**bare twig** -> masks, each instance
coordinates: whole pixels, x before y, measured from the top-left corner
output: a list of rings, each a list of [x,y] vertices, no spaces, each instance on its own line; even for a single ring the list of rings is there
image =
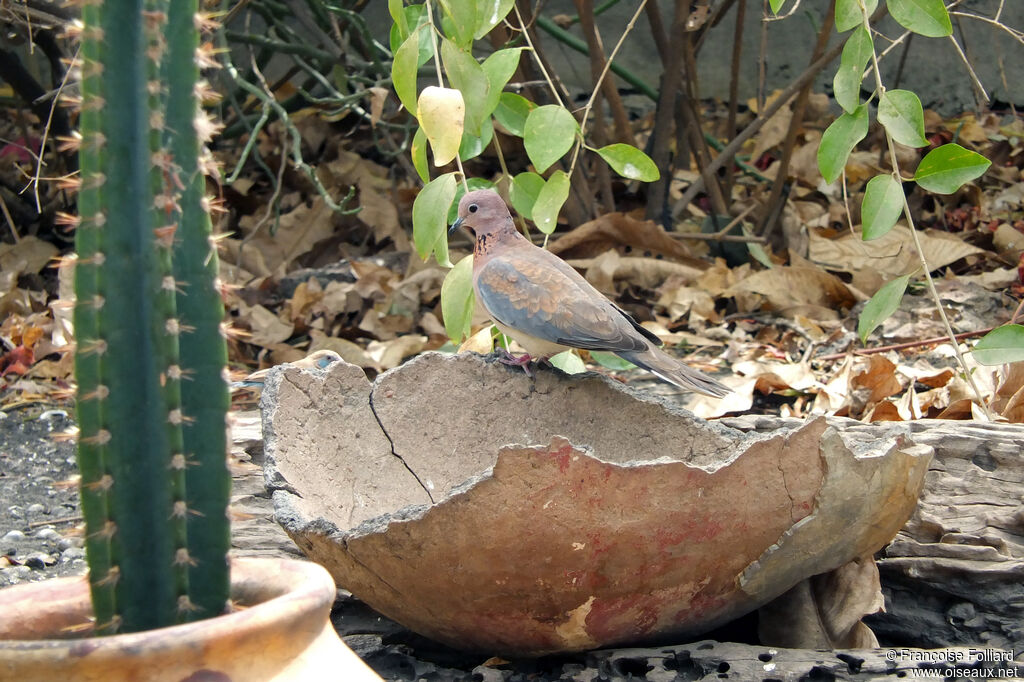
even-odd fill
[[[641,0],[640,5],[628,23],[608,59],[604,61],[603,69],[594,84],[592,96],[584,107],[581,122],[581,132],[585,132],[586,124],[594,103],[604,83],[610,67],[627,36],[635,25],[636,21],[648,0]],[[571,170],[575,168],[579,150],[581,145],[577,143],[570,165]],[[625,132],[629,137],[628,120],[623,124],[628,128]],[[613,86],[614,97],[618,100],[618,95]],[[597,45],[598,51],[601,46]],[[621,107],[621,100],[618,105]],[[610,85],[612,81],[607,81]]]
[[[783,198],[784,188],[789,179],[788,170],[796,145],[797,136],[803,124],[804,116],[813,81],[808,81],[801,89],[794,104],[788,130],[783,145],[783,149],[763,218],[757,233],[767,238],[774,227],[775,220],[781,212],[776,206]],[[834,25],[835,12],[834,3],[829,5],[818,35],[811,59],[812,64],[819,59],[827,46]]]
[[[650,156],[657,168],[664,170],[669,167],[672,121],[676,108],[676,100],[684,58],[684,50],[679,38],[684,31],[686,18],[688,15],[689,3],[683,0],[676,0],[670,33],[675,39],[669,42],[662,74],[660,91],[651,138]],[[661,177],[648,188],[647,217],[663,223],[671,173],[662,172]]]
[[[742,147],[744,143],[759,131],[763,126],[781,107],[786,105],[798,91],[841,53],[844,44],[840,43],[831,48],[788,86],[769,104],[759,110],[758,116],[721,151],[708,166],[709,172],[713,173],[732,160]],[[681,213],[704,187],[703,175],[693,182],[673,208],[673,216]]]
[[[851,354],[857,356],[866,356],[891,351],[902,350],[949,342],[951,337],[941,336],[920,340],[864,349],[854,349],[850,351],[835,353],[813,357],[812,360],[827,361],[842,359]],[[984,335],[992,331],[996,327],[990,327],[984,329],[955,334],[953,338],[957,342],[966,339]]]
[[[642,0],[638,9],[622,34],[609,59],[605,59],[601,38],[595,23],[592,4],[589,0],[574,0],[579,14],[580,26],[587,41],[591,67],[593,95],[590,102],[597,102],[597,92],[600,90],[607,101],[612,114],[615,127],[615,136],[617,141],[632,144],[633,140],[628,117],[614,82],[610,79],[606,79],[606,74],[612,61],[627,35],[631,32],[637,17],[647,3],[647,0]],[[590,103],[584,117],[589,113]]]
[[[736,124],[738,109],[740,64],[742,55],[742,47],[747,0],[739,0],[735,22],[732,54],[731,59],[728,111],[724,138],[729,139],[736,134]],[[724,191],[727,196],[731,196],[731,190],[734,180],[734,173],[730,172],[725,177]]]
[[[946,314],[933,280],[915,224],[912,211],[905,193],[903,199],[903,212],[921,265],[930,294],[946,330],[948,338],[953,341],[953,347],[960,366],[980,406],[988,418],[992,417],[962,353],[958,341]],[[894,141],[888,129],[883,128],[890,157],[893,177],[897,182],[901,182],[902,178]],[[876,86],[879,97],[883,96],[885,89],[876,52],[872,49],[871,63],[875,78]],[[870,19],[862,7],[863,24],[866,30],[871,31]]]
[[[948,36],[951,42],[952,42],[956,51],[967,71],[974,87],[976,95],[980,97],[981,101],[975,103],[979,105],[987,105],[990,101],[989,96],[984,86],[981,82],[970,60],[965,52],[967,46],[960,23],[958,18],[956,26],[960,29],[961,39],[964,43],[963,48],[953,35]]]

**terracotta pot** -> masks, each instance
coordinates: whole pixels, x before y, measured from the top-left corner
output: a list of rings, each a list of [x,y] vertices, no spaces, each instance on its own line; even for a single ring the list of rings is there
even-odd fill
[[[809,577],[834,570],[885,547],[913,511],[927,471],[932,448],[912,444],[906,425],[877,426],[869,435],[844,434],[821,418],[770,435],[746,434],[711,423],[603,377],[538,371],[533,379],[480,356],[427,353],[368,382],[361,368],[339,361],[320,373],[287,366],[269,373],[264,388],[265,479],[273,491],[276,518],[304,552],[329,570],[338,583],[381,613],[419,633],[454,647],[510,657],[687,640],[771,602]],[[442,404],[458,417],[433,418]]]
[[[334,582],[320,566],[304,561],[245,558],[232,562],[232,599],[245,608],[224,616],[158,630],[104,637],[90,637],[91,607],[85,578],[64,578],[0,589],[0,679],[24,682],[141,680],[146,682],[169,681],[206,682],[340,679],[357,682],[381,679],[338,639],[328,616],[335,596]]]

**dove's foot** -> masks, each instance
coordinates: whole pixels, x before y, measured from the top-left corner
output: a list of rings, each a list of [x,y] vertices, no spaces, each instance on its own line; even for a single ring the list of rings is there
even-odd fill
[[[499,347],[496,352],[498,361],[505,365],[521,367],[526,374],[531,378],[534,376],[531,367],[534,359],[528,354],[517,356],[511,353],[505,348]]]

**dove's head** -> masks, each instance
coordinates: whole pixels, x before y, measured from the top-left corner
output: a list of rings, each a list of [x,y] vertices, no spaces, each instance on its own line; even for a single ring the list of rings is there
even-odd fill
[[[451,228],[450,232],[460,227],[466,227],[478,237],[506,230],[514,230],[510,213],[504,201],[495,191],[488,189],[482,189],[470,192],[464,195],[459,204],[458,216]]]

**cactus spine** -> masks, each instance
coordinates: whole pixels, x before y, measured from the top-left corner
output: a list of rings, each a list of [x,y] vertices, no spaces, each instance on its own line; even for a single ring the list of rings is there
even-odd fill
[[[196,114],[195,3],[160,0],[86,0],[83,10],[81,153],[82,181],[77,235],[76,304],[79,455],[93,602],[99,632],[144,630],[222,613],[228,598],[227,552],[229,535],[226,506],[230,481],[225,459],[225,422],[228,398],[223,375],[227,349],[218,329],[223,309],[215,287],[216,257],[210,252],[209,219],[202,207],[202,177],[197,173],[199,146],[193,125]],[[186,98],[191,112],[184,123],[172,121],[173,80],[191,80]],[[170,12],[188,14],[182,42],[191,41],[192,49],[173,48]]]

